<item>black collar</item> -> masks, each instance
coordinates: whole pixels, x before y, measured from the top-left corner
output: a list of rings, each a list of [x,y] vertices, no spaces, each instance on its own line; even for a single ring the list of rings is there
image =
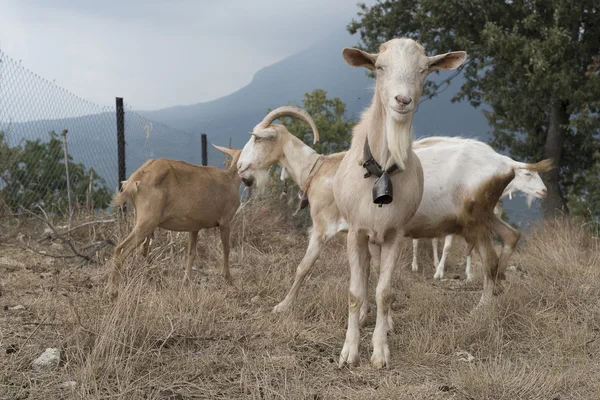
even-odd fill
[[[368,143],[368,138],[366,138],[364,146],[364,156],[363,154],[364,161],[362,165],[367,171],[364,176],[364,178],[369,178],[372,174],[379,178],[384,172],[391,174],[395,171],[400,169],[395,163],[391,165],[385,172],[373,157]]]

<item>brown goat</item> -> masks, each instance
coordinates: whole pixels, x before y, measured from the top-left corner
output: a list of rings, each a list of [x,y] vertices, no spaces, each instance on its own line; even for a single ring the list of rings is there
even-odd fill
[[[224,255],[223,274],[227,281],[232,282],[229,270],[230,224],[240,204],[238,191],[241,180],[237,173],[237,163],[241,150],[225,148],[213,145],[217,149],[233,158],[228,170],[222,170],[215,167],[194,165],[181,161],[166,159],[148,160],[123,183],[122,190],[116,197],[114,201],[115,206],[121,206],[127,199],[132,202],[136,212],[135,226],[130,234],[115,248],[113,258],[114,264],[110,284],[110,294],[112,298],[117,296],[121,273],[122,262],[125,257],[152,235],[154,230],[158,227],[173,231],[189,232],[188,257],[183,283],[189,282],[191,267],[196,255],[196,247],[199,230],[209,228],[219,227]],[[143,255],[147,255],[147,243],[144,243]]]

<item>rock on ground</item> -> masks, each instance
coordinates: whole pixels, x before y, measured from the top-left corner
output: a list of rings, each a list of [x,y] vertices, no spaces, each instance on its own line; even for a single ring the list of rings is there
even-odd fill
[[[37,359],[33,361],[32,366],[36,370],[38,370],[58,367],[60,360],[60,350],[57,348],[47,348]]]

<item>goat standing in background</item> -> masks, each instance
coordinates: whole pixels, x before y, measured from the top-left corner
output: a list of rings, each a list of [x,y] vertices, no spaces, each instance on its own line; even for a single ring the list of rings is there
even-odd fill
[[[427,173],[438,169],[425,169],[426,186],[434,187],[444,185],[454,186],[456,193],[463,192],[467,193],[478,185],[500,174],[513,170],[515,176],[502,191],[501,198],[518,191],[525,192],[529,206],[534,198],[543,199],[548,192],[538,172],[546,172],[551,169],[551,160],[544,160],[534,164],[530,164],[516,161],[507,156],[497,153],[490,145],[477,140],[458,137],[427,137],[414,141],[414,150],[424,163],[435,163],[444,167],[435,173]],[[499,217],[493,218],[491,230],[502,239],[503,247],[498,266],[498,275],[502,280],[510,257],[520,237],[520,232],[502,221]],[[441,198],[436,201],[426,198],[421,204],[415,218],[424,220],[424,214],[435,215],[448,208],[440,206],[440,202],[451,204],[454,199]],[[436,267],[435,279],[443,279],[444,264],[451,245],[453,233],[446,236],[441,262],[437,259],[437,238],[434,238],[434,255]],[[416,254],[419,236],[413,236],[413,272],[418,270]],[[471,280],[470,259],[470,252],[467,250],[467,280]]]
[[[122,261],[130,253],[152,235],[154,230],[158,227],[173,231],[189,232],[188,257],[183,283],[189,282],[191,267],[196,255],[196,247],[199,230],[209,228],[219,227],[224,256],[223,275],[227,281],[231,282],[229,267],[230,237],[230,224],[240,204],[238,191],[241,180],[237,173],[237,163],[241,150],[225,148],[213,145],[218,150],[231,156],[232,160],[228,170],[222,170],[216,167],[192,165],[182,161],[166,159],[148,160],[123,183],[122,190],[116,197],[114,203],[118,207],[130,199],[135,209],[135,225],[131,233],[114,249],[112,274],[109,285],[111,297],[116,297],[121,276]],[[147,255],[147,246],[143,251]]]

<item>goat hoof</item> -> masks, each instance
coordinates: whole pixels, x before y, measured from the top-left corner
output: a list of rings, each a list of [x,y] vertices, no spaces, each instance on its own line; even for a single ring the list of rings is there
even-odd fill
[[[390,360],[389,349],[386,345],[385,347],[375,350],[375,348],[371,358],[371,362],[373,367],[377,369],[381,369],[385,368],[390,365],[389,358]]]
[[[357,366],[359,362],[359,358],[358,349],[352,350],[345,344],[340,356],[339,363],[339,369],[345,366],[352,367]]]
[[[433,279],[435,279],[442,280],[444,275],[442,274],[444,273],[438,273],[436,272],[433,277]]]
[[[289,309],[289,305],[283,302],[282,302],[273,307],[272,313],[281,313],[286,311]]]

